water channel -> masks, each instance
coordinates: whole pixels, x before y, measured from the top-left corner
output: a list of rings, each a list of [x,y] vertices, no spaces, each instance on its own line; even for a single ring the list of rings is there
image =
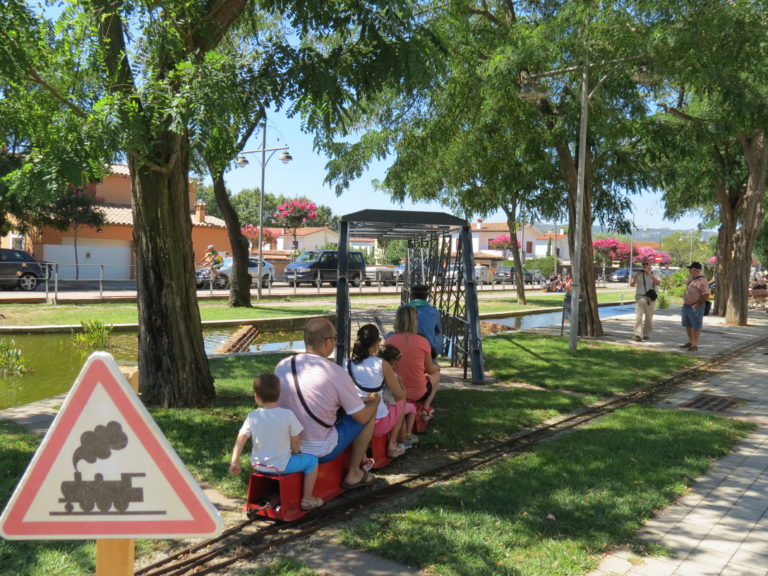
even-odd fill
[[[24,375],[7,377],[0,375],[0,410],[33,402],[61,394],[66,393],[74,382],[89,352],[78,349],[73,345],[71,333],[57,333],[4,335],[4,339],[13,340],[22,353],[31,370]],[[263,352],[277,352],[303,348],[302,334],[298,332],[264,332],[244,352],[256,353]],[[493,319],[494,323],[503,324],[518,330],[557,325],[561,323],[562,311],[511,316]],[[136,332],[112,332],[109,351],[119,364],[135,365],[137,358]],[[205,352],[211,354],[229,338],[237,328],[207,329],[204,334]],[[628,305],[600,307],[600,318],[632,312],[633,302]]]

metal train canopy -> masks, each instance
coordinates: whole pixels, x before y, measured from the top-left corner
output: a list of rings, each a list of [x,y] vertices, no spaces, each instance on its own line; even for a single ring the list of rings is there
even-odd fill
[[[446,213],[368,209],[342,216],[340,220],[337,286],[337,362],[341,363],[347,357],[349,336],[350,304],[347,277],[349,242],[350,235],[387,240],[400,239],[416,242],[425,238],[447,236],[458,230],[459,239],[457,253],[464,271],[462,297],[465,301],[466,313],[462,321],[466,334],[466,359],[471,366],[473,383],[483,383],[484,375],[478,305],[470,224],[466,220]],[[447,309],[456,309],[454,305],[448,305]]]
[[[369,209],[342,216],[340,222],[348,222],[349,233],[359,236],[387,239],[415,239],[434,234],[448,233],[452,230],[468,225],[467,221],[452,215],[444,213],[394,210],[377,210]]]

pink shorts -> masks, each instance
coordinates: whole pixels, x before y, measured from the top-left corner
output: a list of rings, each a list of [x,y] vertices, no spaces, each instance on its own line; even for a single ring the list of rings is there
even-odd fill
[[[406,414],[415,412],[415,406],[404,401],[399,401],[394,405],[388,405],[388,415],[382,418],[376,420],[373,435],[377,437],[388,434],[395,426],[403,412]]]

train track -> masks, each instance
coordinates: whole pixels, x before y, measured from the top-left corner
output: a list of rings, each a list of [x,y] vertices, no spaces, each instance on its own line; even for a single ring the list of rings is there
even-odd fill
[[[443,464],[380,488],[359,490],[336,499],[320,510],[290,523],[275,523],[261,519],[247,520],[227,530],[217,537],[196,544],[136,571],[134,576],[180,576],[218,573],[232,565],[245,560],[251,560],[268,551],[295,542],[379,504],[385,504],[405,495],[413,495],[415,491],[453,478],[496,461],[528,451],[538,443],[555,435],[578,427],[623,407],[651,400],[683,385],[695,377],[699,379],[720,370],[741,356],[768,343],[768,338],[763,338],[719,355],[638,390],[595,404],[580,411],[536,427],[519,432],[509,439],[477,450],[460,454],[460,459]]]

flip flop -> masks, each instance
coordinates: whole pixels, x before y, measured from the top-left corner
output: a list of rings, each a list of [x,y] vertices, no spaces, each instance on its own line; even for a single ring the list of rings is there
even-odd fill
[[[315,497],[309,498],[302,498],[300,506],[302,510],[310,510],[318,508],[323,506],[324,502],[321,498]]]
[[[406,453],[406,448],[400,444],[398,444],[395,448],[394,450],[390,451],[387,452],[387,456],[390,458],[396,458],[401,456]]]
[[[429,421],[434,415],[434,409],[435,408],[431,407],[427,409],[422,409],[421,414],[421,419],[424,421]]]
[[[367,472],[371,470],[375,464],[375,460],[372,458],[366,458],[361,465],[361,469],[365,472]]]
[[[374,483],[376,479],[374,475],[367,471],[365,471],[363,476],[360,481],[354,483],[342,482],[341,486],[346,490],[349,490],[368,486]]]

